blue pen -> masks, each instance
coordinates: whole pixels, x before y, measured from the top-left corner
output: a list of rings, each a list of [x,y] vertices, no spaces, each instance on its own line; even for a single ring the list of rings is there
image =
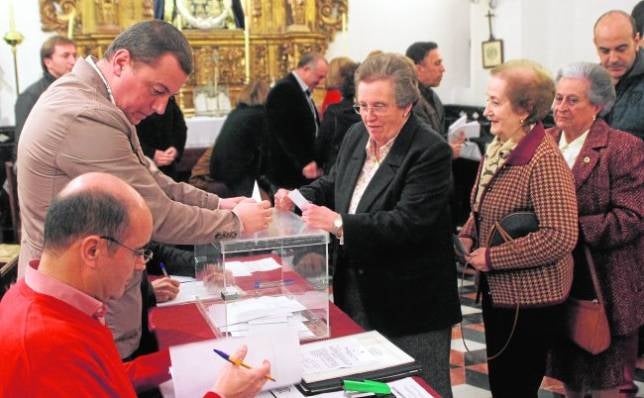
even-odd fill
[[[263,281],[255,281],[255,288],[257,289],[266,288],[270,288],[282,286],[286,286],[290,285],[294,283],[294,279],[283,279],[285,280]]]
[[[237,366],[239,366],[243,367],[247,369],[252,369],[252,367],[242,361],[242,360],[231,358],[230,355],[222,351],[217,349],[213,349],[214,352],[221,357],[227,361]],[[266,375],[265,378],[275,382],[276,380],[269,375]]]
[[[162,262],[160,262],[159,265],[164,276],[169,278],[169,275],[166,268],[164,263]]]

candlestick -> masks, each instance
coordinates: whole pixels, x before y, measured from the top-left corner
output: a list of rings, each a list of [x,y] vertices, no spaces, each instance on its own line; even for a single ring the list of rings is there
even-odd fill
[[[9,11],[8,15],[9,19],[9,33],[16,32],[15,22],[14,9],[13,0],[9,0]]]
[[[249,16],[251,11],[251,0],[246,0],[245,3],[246,9],[244,13],[244,41],[245,63],[245,82],[247,85],[250,81],[250,24],[250,20]]]
[[[23,39],[23,35],[15,30],[15,25],[14,30],[7,33],[3,38],[6,43],[11,46],[12,53],[13,57],[14,71],[15,86],[16,90],[16,95],[19,95],[20,92],[19,87],[18,71],[17,62],[17,46],[21,43]]]

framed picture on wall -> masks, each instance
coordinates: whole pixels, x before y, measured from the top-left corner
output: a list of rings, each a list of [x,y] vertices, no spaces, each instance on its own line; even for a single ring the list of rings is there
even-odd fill
[[[492,68],[501,64],[504,62],[503,45],[503,41],[500,39],[491,39],[493,40],[486,41],[482,43],[482,60],[483,68],[487,69]]]

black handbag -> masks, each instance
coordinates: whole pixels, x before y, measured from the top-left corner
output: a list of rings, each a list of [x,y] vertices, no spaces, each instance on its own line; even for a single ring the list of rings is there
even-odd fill
[[[490,233],[488,240],[488,247],[496,246],[506,242],[511,242],[515,239],[525,236],[532,232],[537,232],[539,225],[537,217],[535,213],[531,211],[519,211],[507,215],[498,222],[495,223]]]

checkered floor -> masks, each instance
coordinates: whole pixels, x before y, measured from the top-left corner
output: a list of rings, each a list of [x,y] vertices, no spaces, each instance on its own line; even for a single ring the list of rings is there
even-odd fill
[[[452,390],[455,398],[486,398],[491,397],[488,381],[486,359],[484,329],[480,305],[475,303],[476,290],[472,276],[466,276],[464,283],[459,279],[459,287],[462,282],[461,293],[461,305],[463,316],[463,331],[469,352],[465,348],[461,336],[461,328],[457,325],[452,332],[451,355],[450,361],[451,365],[451,376]],[[555,398],[563,397],[564,390],[562,384],[555,379],[545,378],[539,392],[539,398]],[[644,396],[644,371],[638,370],[635,377],[639,390],[638,397]]]

